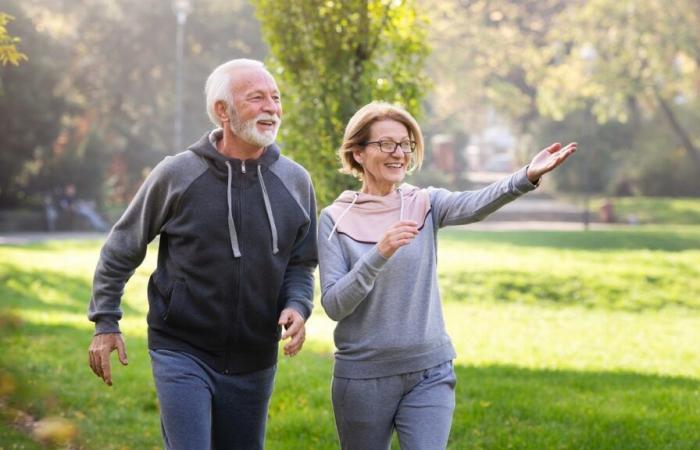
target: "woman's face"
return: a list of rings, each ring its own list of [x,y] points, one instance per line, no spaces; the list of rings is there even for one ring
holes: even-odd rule
[[[364,148],[357,149],[353,153],[355,160],[363,165],[363,192],[375,195],[386,195],[395,189],[404,178],[411,161],[411,153],[405,153],[399,144],[408,145],[410,150],[410,139],[408,129],[400,122],[390,119],[384,119],[371,125],[368,143]],[[389,154],[386,149],[394,149]],[[384,148],[384,152],[380,147],[379,141]]]

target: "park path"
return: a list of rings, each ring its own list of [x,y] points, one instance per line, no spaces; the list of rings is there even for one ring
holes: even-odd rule
[[[568,203],[542,196],[531,195],[520,199],[505,206],[491,215],[483,221],[465,226],[465,229],[485,231],[549,230],[570,231],[586,230],[583,222],[584,212],[581,205]],[[98,240],[106,238],[106,233],[98,232],[75,231],[71,232],[0,232],[0,245],[19,245],[50,240]],[[622,226],[591,222],[588,229],[608,229]],[[591,220],[597,220],[597,215],[594,211],[590,215]]]
[[[98,232],[89,232],[77,231],[75,232],[6,232],[0,233],[0,245],[21,245],[52,240],[97,240],[104,239],[108,233]]]
[[[489,220],[459,227],[466,230],[485,231],[584,231],[585,227],[581,222],[559,221],[495,221]],[[15,232],[13,233],[0,233],[0,246],[7,245],[22,245],[53,240],[102,240],[106,238],[107,233],[89,232],[56,232],[52,233],[38,232]],[[613,229],[626,226],[621,224],[613,224],[591,223],[588,229],[592,230]]]

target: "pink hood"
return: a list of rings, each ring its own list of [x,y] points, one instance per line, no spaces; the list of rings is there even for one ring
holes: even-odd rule
[[[353,191],[344,191],[326,210],[335,224],[328,239],[332,237],[334,232],[347,235],[354,240],[367,243],[375,243],[380,241],[388,227],[400,220],[412,220],[418,223],[418,228],[422,229],[426,218],[431,209],[429,196],[426,190],[407,184],[403,184],[396,190],[385,196],[372,195]]]

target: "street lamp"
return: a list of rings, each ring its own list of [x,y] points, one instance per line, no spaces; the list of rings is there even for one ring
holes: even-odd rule
[[[178,152],[182,150],[183,97],[183,89],[184,67],[183,63],[184,49],[184,30],[188,14],[192,11],[192,6],[190,0],[172,0],[172,7],[177,19],[176,48],[176,109],[174,131],[174,151]]]
[[[590,226],[590,196],[591,192],[590,185],[590,152],[586,152],[582,156],[581,161],[582,165],[584,206],[582,221],[583,219],[584,230],[588,231]],[[590,79],[593,75],[595,65],[598,57],[598,53],[596,49],[592,44],[588,43],[583,45],[579,51],[579,57],[584,61],[585,73]],[[592,122],[594,116],[592,108],[588,107],[587,114],[584,120],[584,135],[589,141],[593,142],[594,126]]]

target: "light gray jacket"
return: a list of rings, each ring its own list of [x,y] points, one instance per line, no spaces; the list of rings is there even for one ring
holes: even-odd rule
[[[336,349],[334,375],[345,378],[374,378],[422,370],[455,358],[455,351],[445,328],[437,279],[437,230],[443,226],[467,224],[481,220],[504,205],[537,187],[526,178],[526,167],[506,178],[478,191],[453,192],[443,189],[429,188],[421,191],[429,197],[429,213],[425,215],[419,234],[411,243],[401,248],[388,260],[379,253],[376,242],[354,239],[351,232],[334,231],[335,220],[345,221],[357,206],[347,201],[348,195],[339,197],[339,201],[347,204],[344,209],[345,215],[329,214],[330,207],[323,210],[320,214],[318,244],[322,305],[329,317],[338,322],[334,334]],[[355,196],[371,204],[372,198],[363,193]],[[398,207],[386,212],[399,220]]]

